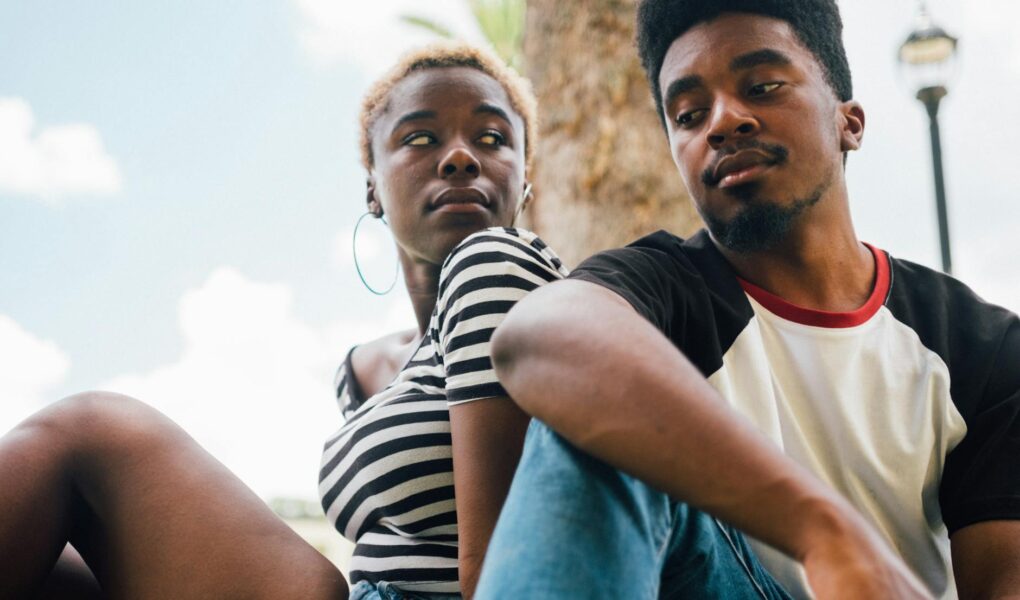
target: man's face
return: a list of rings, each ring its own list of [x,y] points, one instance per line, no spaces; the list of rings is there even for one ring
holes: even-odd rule
[[[842,153],[857,148],[863,129],[863,114],[856,103],[840,103],[813,54],[804,47],[786,21],[743,13],[727,13],[709,22],[699,24],[675,40],[667,52],[659,76],[672,155],[701,215],[717,241],[737,252],[764,250],[781,241],[789,232],[811,218],[816,206],[843,180]]]

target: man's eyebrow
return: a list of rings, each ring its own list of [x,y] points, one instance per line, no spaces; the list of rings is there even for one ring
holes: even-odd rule
[[[476,114],[491,114],[503,119],[509,124],[512,124],[509,114],[504,110],[498,106],[486,103],[481,103],[473,112]]]
[[[738,56],[731,61],[730,68],[733,71],[749,69],[761,65],[787,65],[792,64],[792,60],[786,55],[776,50],[765,48]]]
[[[426,119],[433,119],[437,117],[437,113],[435,111],[427,110],[421,110],[417,111],[413,111],[405,114],[398,119],[391,130],[394,132],[402,125],[410,121]]]
[[[703,81],[701,77],[696,75],[691,75],[672,81],[666,89],[664,101],[664,106],[668,106],[675,98],[681,95],[703,86]]]

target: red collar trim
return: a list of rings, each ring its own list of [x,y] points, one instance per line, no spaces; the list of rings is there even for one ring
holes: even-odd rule
[[[739,277],[737,278],[744,291],[767,310],[783,319],[810,326],[830,328],[847,328],[861,325],[873,317],[884,304],[890,288],[890,272],[888,256],[885,252],[865,243],[875,259],[876,269],[876,281],[870,297],[861,307],[851,312],[829,312],[802,307],[791,303]]]

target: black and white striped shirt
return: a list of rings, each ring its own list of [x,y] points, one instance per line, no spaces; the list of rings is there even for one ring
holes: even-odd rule
[[[361,580],[390,582],[407,591],[459,593],[457,565],[457,532],[448,405],[507,395],[496,379],[490,360],[489,342],[492,332],[515,302],[540,285],[567,275],[555,254],[530,231],[492,228],[469,236],[448,256],[441,273],[439,293],[428,331],[415,353],[387,388],[366,399],[351,374],[350,353],[336,375],[337,399],[346,423],[325,443],[319,479],[322,507],[338,531],[356,543],[350,574],[352,584]]]

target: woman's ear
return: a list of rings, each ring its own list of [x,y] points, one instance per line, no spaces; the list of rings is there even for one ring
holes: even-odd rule
[[[851,100],[841,104],[840,108],[841,122],[840,126],[841,152],[846,152],[858,150],[861,146],[864,134],[865,126],[865,116],[863,108],[859,102]]]
[[[525,186],[522,194],[521,201],[521,206],[519,210],[523,211],[529,206],[534,199],[535,195],[532,184],[529,182],[525,182]]]
[[[383,217],[383,212],[381,204],[376,198],[374,177],[373,173],[366,178],[366,200],[368,211],[378,218]]]
[[[532,190],[532,185],[530,182],[526,182],[511,222],[511,226],[516,226],[517,222],[521,215],[530,204],[534,197],[534,194]]]

